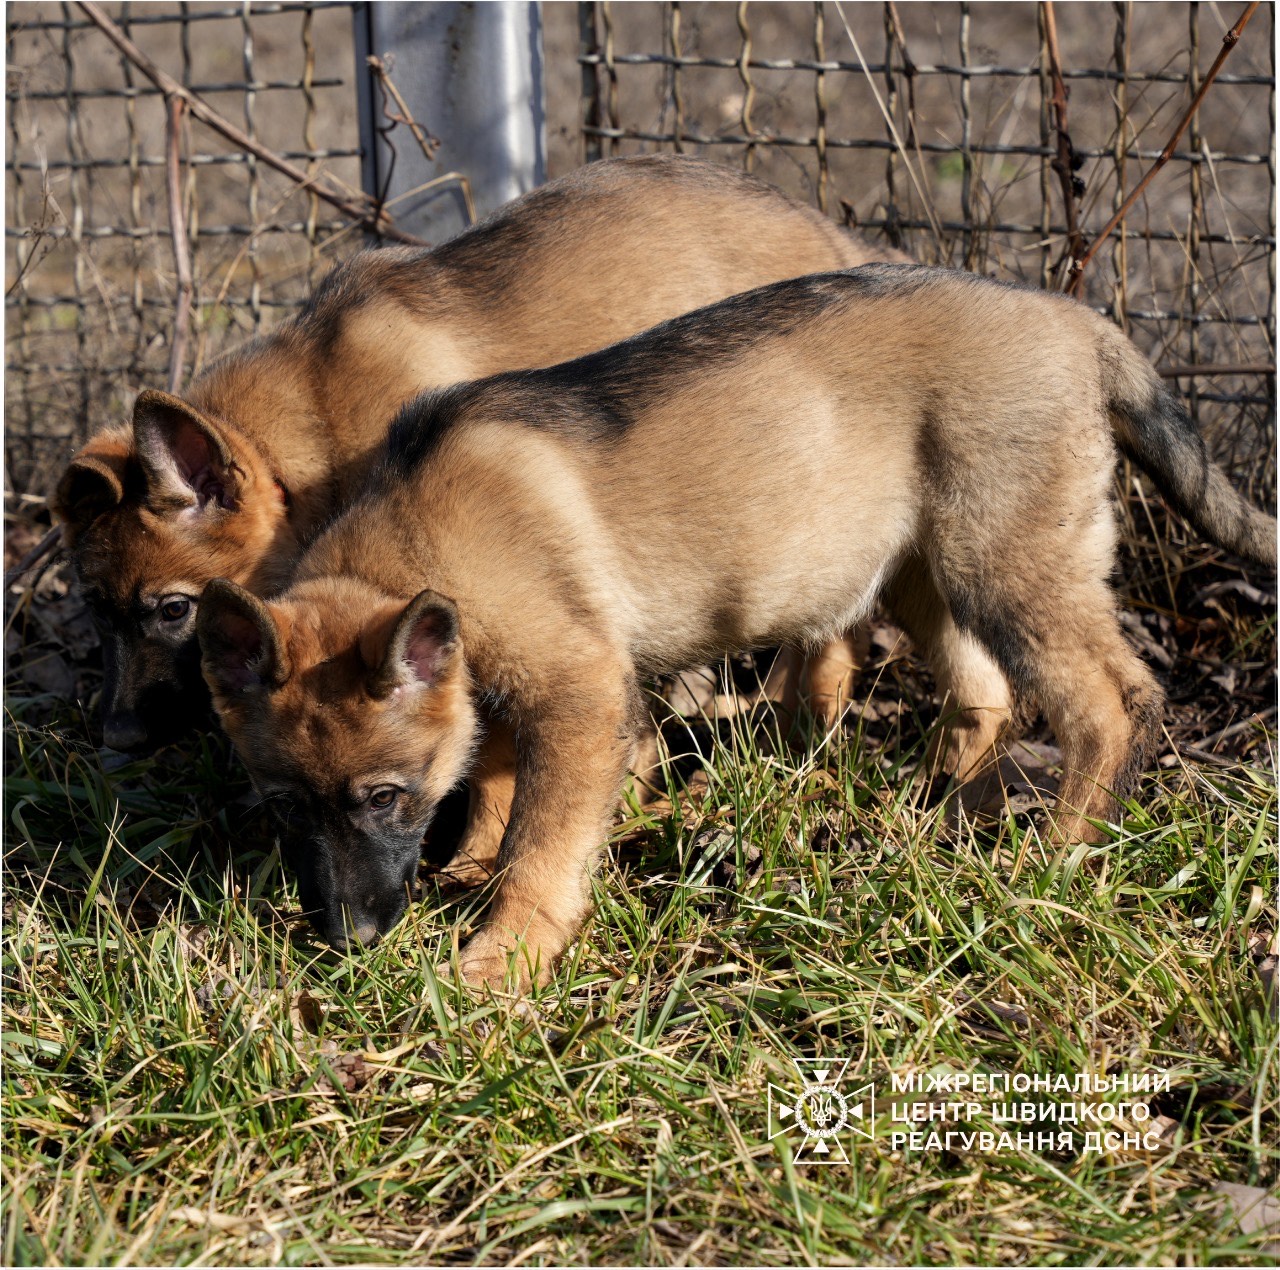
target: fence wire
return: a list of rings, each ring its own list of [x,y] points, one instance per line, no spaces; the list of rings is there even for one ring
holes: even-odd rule
[[[929,261],[1060,287],[1068,226],[1060,177],[1042,4],[662,3],[546,5],[548,129],[554,148],[578,136],[584,158],[666,149],[737,162],[852,225]],[[177,282],[167,202],[164,98],[72,4],[41,0],[7,6],[6,305],[7,493],[20,499],[44,496],[75,442],[122,412],[140,386],[165,382]],[[1119,321],[1187,393],[1219,455],[1254,497],[1274,497],[1275,120],[1273,6],[1255,16],[1170,163],[1089,268],[1086,298]],[[102,6],[146,54],[274,153],[360,190],[359,143],[350,3],[123,3]],[[181,187],[196,290],[186,372],[290,313],[338,253],[356,246],[359,234],[314,195],[189,119],[181,137]],[[1099,229],[1165,145],[1236,11],[1192,3],[1082,3],[1056,6],[1076,179],[1075,213],[1086,239]]]
[[[102,424],[116,420],[140,386],[165,384],[177,284],[166,191],[166,109],[164,97],[72,3],[26,3],[7,6],[6,301],[6,493],[21,499],[45,495],[73,446]],[[287,2],[257,4],[115,3],[102,8],[149,57],[254,139],[313,174],[322,169],[359,191],[359,148],[350,5]],[[319,199],[188,118],[182,131],[180,179],[195,290],[187,372],[292,311],[327,268],[339,246],[354,246],[358,236]]]
[[[677,3],[579,4],[582,134],[588,159],[663,149],[735,162],[920,259],[1061,289],[1065,278],[1069,226],[1051,106],[1054,92],[1044,4]],[[1275,497],[1275,182],[1274,5],[1256,15],[1169,163],[1089,268],[1085,298],[1120,323],[1184,389],[1220,456],[1256,496]],[[1067,131],[1074,159],[1072,209],[1088,241],[1165,148],[1238,10],[1194,3],[1072,3],[1054,8],[1068,103]]]

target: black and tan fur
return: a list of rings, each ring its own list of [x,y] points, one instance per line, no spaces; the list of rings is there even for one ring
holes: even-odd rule
[[[211,586],[199,617],[205,669],[221,718],[260,788],[292,807],[296,854],[320,928],[337,943],[386,930],[403,909],[417,839],[442,791],[466,773],[480,738],[496,725],[515,738],[516,787],[489,920],[462,953],[469,981],[498,984],[522,940],[521,976],[544,975],[579,926],[587,902],[587,874],[639,736],[639,682],[745,646],[818,644],[852,628],[882,595],[928,655],[940,685],[961,710],[948,738],[948,765],[963,778],[986,761],[1016,692],[1045,711],[1065,755],[1058,830],[1083,837],[1132,784],[1161,720],[1162,690],[1122,638],[1108,581],[1116,538],[1109,493],[1117,443],[1209,538],[1252,559],[1275,563],[1275,521],[1246,505],[1209,461],[1193,424],[1141,355],[1109,322],[1067,299],[938,270],[884,265],[778,283],[691,314],[570,364],[506,375],[429,394],[402,412],[367,491],[306,551],[290,589],[267,605],[228,583]]]
[[[470,231],[432,251],[394,248],[361,253],[329,274],[297,319],[221,359],[195,380],[182,400],[157,391],[140,394],[131,424],[98,435],[70,462],[55,503],[103,637],[105,739],[111,747],[137,753],[174,738],[205,716],[208,698],[198,668],[194,620],[207,581],[223,575],[264,596],[283,586],[302,547],[362,483],[397,408],[424,389],[576,356],[692,308],[776,279],[893,256],[839,229],[819,213],[732,169],[691,159],[655,156],[594,164],[523,197]],[[463,855],[492,853],[511,794],[510,745],[494,731],[474,782],[473,829],[486,825],[487,843],[467,845]]]

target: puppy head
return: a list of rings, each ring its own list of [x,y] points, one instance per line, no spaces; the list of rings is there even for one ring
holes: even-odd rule
[[[284,499],[261,452],[234,429],[209,418],[176,397],[150,390],[138,396],[131,427],[111,429],[92,439],[70,462],[53,500],[104,645],[104,733],[108,745],[129,752],[143,752],[178,735],[207,713],[208,699],[200,674],[194,623],[202,590],[213,577],[229,576],[258,590],[272,584],[292,561],[297,550]]]
[[[477,738],[477,721],[462,647],[457,610],[449,599],[427,590],[407,603],[390,599],[353,578],[329,578],[301,584],[278,603],[265,603],[235,584],[218,580],[206,590],[197,623],[204,671],[218,713],[259,791],[281,825],[285,856],[297,873],[302,902],[320,933],[336,947],[368,942],[396,925],[412,892],[422,839],[440,799],[465,776]]]

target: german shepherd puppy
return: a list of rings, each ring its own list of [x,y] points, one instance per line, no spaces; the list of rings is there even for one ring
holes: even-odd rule
[[[118,751],[144,752],[192,727],[208,709],[194,631],[199,598],[208,580],[223,575],[262,595],[282,586],[303,546],[360,485],[397,409],[424,389],[573,357],[714,300],[781,278],[902,256],[874,248],[772,188],[720,165],[667,155],[595,163],[524,197],[436,250],[385,249],[360,253],[330,273],[297,318],[218,361],[194,381],[184,399],[151,390],[138,396],[131,424],[96,435],[70,462],[53,503],[104,639],[104,740]]]
[[[929,657],[940,685],[962,708],[947,745],[961,778],[986,761],[1016,692],[1045,711],[1065,756],[1056,830],[1069,838],[1088,836],[1135,780],[1160,725],[1163,691],[1122,637],[1109,584],[1116,535],[1109,494],[1117,445],[1151,475],[1174,507],[1216,543],[1258,562],[1276,562],[1275,521],[1246,504],[1211,463],[1193,423],[1138,350],[1107,320],[1063,297],[926,267],[878,265],[777,283],[670,321],[606,350],[544,370],[505,374],[427,394],[402,411],[368,487],[304,554],[289,590],[269,603],[230,581],[208,587],[197,619],[205,673],[218,712],[261,793],[283,812],[305,906],[334,945],[371,941],[404,913],[423,833],[442,794],[467,774],[481,736],[499,720],[515,738],[517,774],[511,817],[496,860],[496,888],[488,920],[461,952],[467,982],[500,986],[513,966],[518,987],[545,978],[585,915],[589,863],[602,840],[640,728],[639,682],[743,647],[811,646],[851,629],[882,595]]]

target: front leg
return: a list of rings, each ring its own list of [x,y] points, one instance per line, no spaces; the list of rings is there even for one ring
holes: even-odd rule
[[[510,816],[516,781],[516,753],[511,725],[502,720],[492,720],[478,752],[475,765],[468,778],[469,802],[466,826],[458,846],[444,871],[451,881],[467,887],[484,885],[495,876],[499,848]]]
[[[469,985],[524,990],[533,982],[546,983],[556,959],[580,928],[588,906],[590,865],[605,837],[634,748],[640,697],[631,673],[614,663],[602,666],[570,686],[560,677],[555,697],[520,709],[515,790],[510,820],[498,854],[497,887],[487,920],[463,950],[460,960],[462,976]]]

